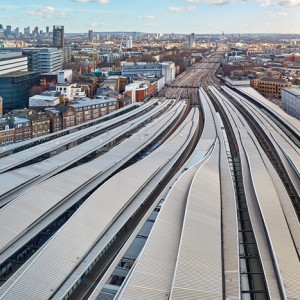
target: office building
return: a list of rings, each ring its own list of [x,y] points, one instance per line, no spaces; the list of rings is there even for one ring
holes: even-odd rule
[[[194,48],[195,42],[195,34],[193,33],[191,34],[187,37],[188,48],[190,49]]]
[[[281,91],[281,96],[282,106],[281,106],[284,111],[290,115],[300,120],[300,88],[292,87],[288,88],[283,88]]]
[[[9,74],[7,73],[22,71],[27,72],[28,70],[28,59],[26,56],[22,56],[22,52],[20,52],[0,51],[0,75]]]
[[[46,26],[46,33],[48,36],[49,32],[49,26]]]
[[[5,34],[7,36],[11,35],[12,33],[12,29],[11,25],[7,25],[6,27]]]
[[[47,73],[60,70],[62,69],[63,61],[63,53],[61,48],[61,50],[54,48],[38,48],[39,52],[39,63],[40,73]]]
[[[61,49],[64,48],[64,26],[54,25],[53,28],[53,46]]]
[[[154,77],[159,78],[157,77],[165,76],[165,83],[168,83],[175,79],[175,66],[174,62],[151,63],[141,62],[136,63],[132,62],[128,62],[123,64],[122,69],[122,76],[124,76],[131,79],[137,79],[150,77]]]
[[[32,86],[39,85],[39,73],[35,72],[30,72],[19,71],[1,75],[0,76],[0,86],[1,96],[3,99],[3,107],[4,111],[8,111],[17,108],[23,108],[28,106],[29,95],[29,91]]]
[[[88,33],[88,37],[89,41],[93,41],[94,37],[93,30],[89,30]]]

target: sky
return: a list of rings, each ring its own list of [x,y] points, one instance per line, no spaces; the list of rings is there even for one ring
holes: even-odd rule
[[[45,31],[45,26],[64,25],[66,33],[81,32],[86,32],[90,29],[97,32],[116,31],[132,31],[154,33],[174,33],[219,34],[223,32],[228,33],[300,33],[300,0],[51,0],[41,0],[37,1],[27,0],[0,0],[0,24],[7,25],[12,25],[12,28],[19,27],[22,33],[24,27],[30,26],[31,30],[36,26]]]

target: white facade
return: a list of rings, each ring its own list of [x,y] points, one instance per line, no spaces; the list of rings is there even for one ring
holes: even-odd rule
[[[285,112],[294,117],[300,120],[300,88],[297,88],[294,87],[290,88],[284,88],[281,90],[281,94],[282,108]]]
[[[59,84],[63,84],[67,82],[72,82],[72,70],[62,70],[57,72],[57,83]]]
[[[56,86],[56,91],[61,93],[61,95],[64,95],[67,99],[72,100],[75,98],[82,98],[86,97],[86,95],[84,91],[83,92],[79,86],[78,88],[76,84],[60,84]]]
[[[107,62],[110,63],[114,63],[116,60],[121,58],[121,55],[118,53],[113,53],[108,55],[107,56]]]
[[[165,78],[165,84],[167,84],[174,80],[175,78],[175,63],[173,62],[167,61],[169,62],[162,62],[162,74]]]
[[[41,95],[36,95],[29,98],[29,107],[52,107],[58,105],[60,102],[59,98],[57,97]]]
[[[3,52],[5,53],[0,53],[0,75],[3,75],[11,72],[15,72],[22,71],[27,72],[28,70],[28,59],[26,56],[22,56],[22,54],[17,52],[12,53],[8,52]]]
[[[60,70],[62,69],[63,59],[63,54],[62,50],[59,50],[55,48],[46,48],[44,49],[40,49],[39,53],[40,71],[42,73],[48,73]]]
[[[126,48],[127,48],[131,49],[132,47],[132,38],[133,37],[129,36],[126,42]]]
[[[165,84],[165,77],[163,76],[157,80],[157,92],[160,92],[163,88]]]

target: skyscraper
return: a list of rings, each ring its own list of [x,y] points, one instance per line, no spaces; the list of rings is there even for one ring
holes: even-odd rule
[[[46,26],[46,33],[49,34],[49,26]]]
[[[7,25],[6,28],[6,32],[5,30],[6,36],[12,35],[11,34],[12,32],[11,25]]]
[[[56,25],[54,25],[53,28],[53,46],[59,48],[64,48],[64,26]]]
[[[89,41],[93,41],[94,37],[93,32],[93,30],[89,30],[88,33],[88,37]]]
[[[188,36],[188,48],[191,49],[194,47],[195,43],[195,35],[196,34],[192,33]]]

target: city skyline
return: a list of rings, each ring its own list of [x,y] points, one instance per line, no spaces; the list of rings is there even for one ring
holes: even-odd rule
[[[118,31],[134,31],[154,33],[158,32],[167,33],[179,33],[186,34],[191,32],[219,34],[223,32],[228,33],[299,33],[300,20],[297,16],[300,10],[300,0],[269,0],[247,1],[223,0],[167,0],[163,1],[153,0],[145,0],[141,1],[133,0],[128,1],[114,0],[70,0],[62,1],[54,0],[50,3],[42,0],[39,5],[33,5],[27,0],[22,1],[17,0],[12,4],[1,5],[1,22],[4,26],[10,25],[14,28],[19,27],[21,32],[27,25],[33,28],[37,26],[44,30],[48,25],[51,31],[53,25],[64,25],[66,33],[86,32],[91,29],[95,32]]]

